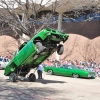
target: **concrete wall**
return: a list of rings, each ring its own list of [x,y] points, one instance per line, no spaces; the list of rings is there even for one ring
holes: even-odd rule
[[[90,22],[79,22],[69,23],[65,23],[63,22],[62,26],[62,30],[63,28],[65,32],[70,33],[78,34],[86,37],[90,39],[93,39],[99,36],[100,36],[100,21],[92,21]]]
[[[66,57],[65,59],[69,59],[67,60],[71,59],[84,60],[83,56],[88,57],[86,58],[94,59],[98,61],[100,61],[100,32],[99,34],[100,30],[100,21],[96,22],[92,22],[82,23],[64,23],[62,24],[63,28],[62,26],[63,31],[69,34],[70,36],[68,40],[64,44],[65,49],[64,54],[60,56],[60,59],[64,59],[63,58],[66,56]],[[11,46],[11,45],[9,46],[7,45],[8,41],[15,41],[15,39],[11,38],[8,36],[0,36],[0,55],[4,55],[9,53],[7,52],[6,54],[7,49],[6,51],[4,47],[5,42],[6,44],[9,48],[11,50],[12,47],[14,50],[18,48],[15,46]],[[51,58],[55,59],[55,52],[52,56],[51,54]],[[57,29],[57,25],[55,24],[51,25]],[[71,51],[72,49],[72,51],[70,54],[70,55],[67,54]],[[86,45],[89,45],[87,49]],[[73,46],[74,44],[74,48]],[[90,56],[89,54],[90,52]],[[68,55],[69,56],[67,56],[66,55]],[[9,43],[10,45],[10,42]]]

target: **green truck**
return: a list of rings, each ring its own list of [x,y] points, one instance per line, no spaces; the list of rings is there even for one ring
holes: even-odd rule
[[[5,76],[9,76],[9,80],[13,82],[16,82],[18,79],[18,77],[24,77],[29,73],[32,68],[37,68],[39,64],[40,64],[45,60],[52,54],[53,54],[56,50],[59,55],[61,55],[64,51],[64,46],[61,44],[59,43],[63,41],[64,42],[68,39],[69,35],[67,34],[51,28],[47,28],[43,29],[38,33],[31,39],[27,42],[25,42],[19,47],[17,52],[15,52],[15,54],[13,58],[6,67],[4,73]],[[34,73],[31,73],[28,78],[30,79],[28,80],[34,82],[36,79],[36,77]]]

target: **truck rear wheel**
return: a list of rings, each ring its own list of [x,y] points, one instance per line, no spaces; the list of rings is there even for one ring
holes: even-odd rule
[[[35,82],[36,81],[36,77],[34,73],[31,73],[29,76],[29,81],[31,82]]]
[[[15,73],[11,73],[9,77],[9,80],[12,82],[16,82],[17,80],[17,75]]]

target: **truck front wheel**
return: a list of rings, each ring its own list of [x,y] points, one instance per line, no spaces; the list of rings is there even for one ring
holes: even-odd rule
[[[61,43],[60,45],[58,45],[57,49],[57,53],[60,55],[62,55],[64,51],[64,47]]]

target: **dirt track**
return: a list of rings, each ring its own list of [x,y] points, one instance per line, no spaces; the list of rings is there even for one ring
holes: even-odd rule
[[[29,83],[27,79],[23,82],[20,81],[16,83],[13,83],[9,82],[8,77],[4,76],[3,73],[4,73],[3,70],[0,70],[0,100],[90,100],[100,100],[100,80],[99,78],[93,79],[80,79],[82,78],[75,79],[70,77],[66,77],[58,76],[48,75],[45,73],[43,73],[43,80],[38,80],[34,83],[30,82]],[[36,75],[37,77],[37,72]]]

